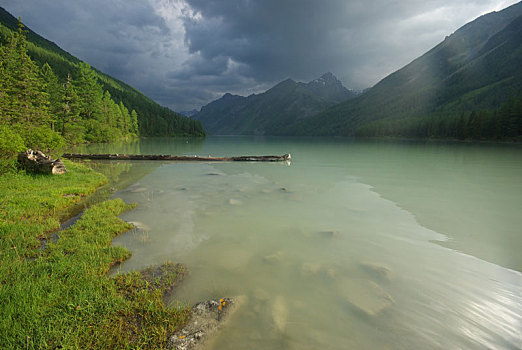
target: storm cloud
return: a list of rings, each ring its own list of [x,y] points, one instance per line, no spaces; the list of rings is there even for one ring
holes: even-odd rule
[[[333,72],[348,88],[361,89],[371,86],[431,48],[464,24],[483,14],[504,8],[517,2],[512,0],[464,0],[460,1],[440,0],[367,0],[363,1],[341,0],[105,0],[74,1],[65,0],[0,0],[0,5],[17,17],[21,16],[26,25],[71,53],[99,69],[132,85],[159,103],[178,111],[198,108],[227,92],[247,95],[261,91],[288,77],[301,81],[311,80],[328,71]]]

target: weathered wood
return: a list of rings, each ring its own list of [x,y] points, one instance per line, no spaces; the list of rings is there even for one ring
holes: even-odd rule
[[[49,174],[57,175],[66,173],[66,168],[61,159],[52,159],[40,151],[30,149],[24,152],[18,154],[18,161],[21,167],[29,172]]]
[[[88,159],[97,160],[150,160],[173,161],[262,161],[266,162],[285,161],[289,161],[291,158],[290,154],[286,154],[282,156],[247,156],[225,157],[213,157],[209,156],[205,157],[197,156],[183,156],[161,155],[141,155],[119,154],[76,154],[66,153],[62,155],[65,158]]]

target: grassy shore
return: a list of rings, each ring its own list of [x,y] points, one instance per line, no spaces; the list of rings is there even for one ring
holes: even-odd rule
[[[104,176],[85,167],[67,162],[68,173],[60,176],[31,175],[23,173],[0,175],[0,315],[0,344],[6,349],[44,349],[48,348],[83,349],[160,349],[166,347],[168,336],[185,323],[189,315],[189,308],[172,309],[165,307],[162,301],[163,291],[168,288],[167,283],[160,285],[136,272],[111,278],[105,274],[113,264],[125,260],[131,255],[125,248],[111,246],[112,238],[133,227],[117,217],[120,213],[133,207],[120,200],[105,201],[89,208],[73,226],[56,234],[62,220],[70,215],[73,207],[84,200],[107,181]]]

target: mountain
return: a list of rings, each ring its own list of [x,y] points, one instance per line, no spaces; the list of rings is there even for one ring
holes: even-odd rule
[[[145,136],[165,136],[190,135],[203,136],[204,132],[199,121],[183,116],[159,105],[136,89],[118,80],[95,69],[99,81],[110,94],[113,100],[117,103],[121,102],[131,110],[137,110],[140,135]],[[42,37],[30,29],[26,27],[26,35],[28,43],[28,53],[32,60],[42,67],[46,62],[50,65],[57,76],[64,82],[69,73],[74,79],[79,75],[79,66],[82,61],[62,49],[54,43]],[[0,44],[6,45],[13,32],[17,32],[18,20],[0,6]]]
[[[478,122],[482,122],[481,132],[489,132],[486,127],[499,127],[494,114],[502,109],[514,108],[519,111],[522,91],[522,1],[501,11],[486,14],[463,26],[434,48],[401,69],[391,74],[360,96],[337,105],[305,120],[299,120],[279,130],[278,134],[294,135],[395,136],[457,136],[454,131],[458,123],[463,123],[465,127],[472,127],[473,113],[477,114]],[[513,117],[506,122],[520,125],[520,117]],[[517,126],[508,126],[513,134]]]
[[[219,99],[210,103],[202,108],[200,112],[192,117],[201,121],[206,130],[213,134],[243,135],[252,134],[260,135],[267,134],[273,134],[283,127],[299,120],[307,118],[329,107],[354,97],[356,93],[345,88],[339,80],[331,73],[327,73],[319,78],[308,83],[296,82],[291,79],[285,80],[263,93],[255,94],[245,97],[227,93]]]
[[[186,111],[178,111],[177,113],[181,114],[182,115],[187,117],[191,117],[195,115],[200,112],[196,109],[192,109],[194,110]]]

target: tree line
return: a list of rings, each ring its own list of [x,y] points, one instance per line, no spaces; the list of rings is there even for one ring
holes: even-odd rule
[[[4,163],[9,160],[19,151],[25,148],[35,148],[43,150],[57,149],[67,144],[75,144],[87,142],[108,142],[139,136],[138,113],[134,110],[129,110],[122,102],[116,103],[98,81],[98,75],[86,62],[80,62],[77,77],[73,79],[69,73],[64,80],[59,79],[49,64],[45,63],[41,68],[29,57],[27,50],[27,42],[23,24],[19,19],[17,32],[13,33],[7,44],[0,46],[0,153]]]
[[[367,123],[357,128],[356,135],[367,137],[380,137],[385,136],[419,138],[439,138],[448,139],[471,140],[520,141],[522,134],[522,95],[511,97],[497,108],[466,111],[456,114],[452,113],[440,115],[435,114],[423,118],[385,119]]]

